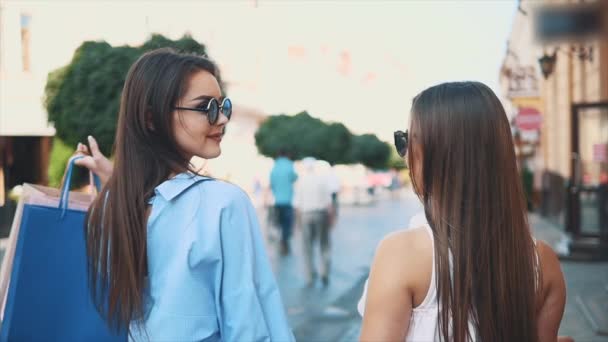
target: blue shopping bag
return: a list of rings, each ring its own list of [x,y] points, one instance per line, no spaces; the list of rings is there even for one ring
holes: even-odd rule
[[[90,291],[87,273],[87,260],[84,227],[86,208],[71,208],[69,187],[75,160],[70,161],[64,183],[61,190],[58,205],[40,205],[24,204],[19,228],[3,320],[0,332],[0,341],[127,341],[127,331],[116,332],[110,328],[96,309]]]

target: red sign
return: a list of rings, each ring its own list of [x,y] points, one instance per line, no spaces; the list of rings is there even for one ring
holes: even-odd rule
[[[523,131],[532,131],[539,130],[541,126],[542,122],[542,116],[540,112],[534,108],[524,107],[520,108],[519,112],[515,119],[516,126]]]

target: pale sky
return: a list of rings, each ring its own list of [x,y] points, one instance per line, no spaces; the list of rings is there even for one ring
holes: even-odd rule
[[[443,81],[464,80],[480,80],[498,91],[498,75],[516,6],[514,1],[454,1],[332,1],[327,4],[318,2],[289,2],[282,4],[260,1],[257,9],[259,18],[252,26],[258,24],[263,28],[258,31],[265,39],[252,39],[252,46],[234,59],[246,57],[248,51],[255,50],[261,57],[261,75],[257,75],[261,90],[243,93],[243,99],[270,112],[294,112],[300,109],[307,109],[322,118],[344,122],[357,133],[374,132],[389,141],[394,129],[406,127],[411,98],[424,88]],[[299,45],[305,47],[305,55],[298,60],[274,60],[271,56],[276,45],[280,45],[276,53],[285,54],[284,45]],[[351,59],[350,71],[346,76],[335,72],[340,62],[340,55],[343,50],[349,51]],[[271,51],[255,47],[265,41]],[[264,63],[266,58],[273,61]]]
[[[268,114],[295,113],[306,109],[313,115],[323,119],[343,122],[356,133],[372,132],[390,142],[393,130],[406,128],[411,98],[424,88],[443,81],[464,80],[477,80],[487,84],[498,92],[498,76],[513,18],[517,5],[515,0],[443,1],[375,1],[369,0],[297,1],[246,0],[206,1],[106,1],[85,0],[81,1],[3,1],[4,6],[17,4],[31,14],[33,62],[42,81],[48,71],[68,63],[75,48],[86,39],[104,39],[114,45],[139,45],[152,33],[160,33],[172,38],[177,38],[189,31],[198,41],[207,45],[210,55],[218,62],[229,85],[228,92],[235,103],[254,108]]]

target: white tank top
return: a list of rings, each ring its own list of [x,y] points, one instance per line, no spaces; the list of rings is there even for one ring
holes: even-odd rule
[[[425,223],[424,227],[430,237],[432,244],[433,256],[431,278],[429,288],[425,297],[421,304],[412,310],[409,326],[408,333],[405,340],[407,342],[422,342],[439,341],[438,317],[439,309],[436,286],[434,240],[432,231],[429,225]],[[363,294],[358,304],[358,311],[363,317],[367,292],[367,283],[366,281]],[[470,320],[469,325],[470,336],[473,336],[470,342],[475,342],[474,326]],[[450,264],[451,266],[451,257]]]
[[[433,233],[427,222],[422,225],[429,235],[432,243],[432,248],[433,254],[431,278],[429,288],[425,297],[421,304],[412,310],[406,342],[422,342],[439,341],[438,317],[439,307],[437,296],[435,262],[434,238]],[[362,317],[364,314],[368,283],[366,281],[363,293],[358,305],[358,311]],[[468,325],[469,330],[470,342],[476,342],[476,337],[475,328],[473,323],[470,319]],[[452,271],[452,257],[450,252],[449,264]],[[536,255],[538,265],[540,264],[538,251]],[[537,270],[536,279],[539,280],[538,268]],[[536,244],[536,239],[533,239],[535,246]]]

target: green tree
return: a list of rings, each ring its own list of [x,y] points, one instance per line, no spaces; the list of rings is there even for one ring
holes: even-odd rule
[[[49,181],[49,185],[53,187],[60,187],[66,164],[73,153],[75,149],[65,145],[59,138],[55,137],[53,139],[53,146],[51,151],[50,162],[48,171]]]
[[[258,129],[255,135],[256,145],[261,154],[269,157],[274,158],[279,154],[279,151],[284,150],[296,153],[298,145],[295,141],[295,138],[289,136],[292,134],[293,120],[290,116],[284,115],[276,115],[267,119]]]
[[[260,127],[256,133],[256,144],[260,153],[266,156],[274,158],[280,150],[288,150],[296,160],[308,156],[325,160],[332,164],[342,164],[361,163],[371,168],[379,169],[388,168],[391,148],[385,143],[381,141],[374,135],[370,134],[355,136],[342,123],[326,123],[316,118],[312,117],[305,111],[292,116],[278,115],[269,117]]]
[[[393,169],[400,170],[406,169],[407,167],[405,158],[400,156],[397,152],[396,149],[391,147],[391,151],[388,163],[388,167]]]
[[[344,125],[339,123],[328,124],[317,118],[311,116],[305,110],[293,116],[279,115],[269,117],[259,128],[255,135],[257,148],[261,154],[275,158],[281,149],[291,153],[296,160],[309,156],[325,160],[333,164],[346,162],[345,157],[350,149],[352,135]]]
[[[332,123],[322,128],[319,135],[316,146],[318,146],[319,150],[317,154],[318,158],[328,161],[333,164],[343,164],[348,163],[348,154],[352,145],[353,136],[349,130],[341,123]]]
[[[67,145],[56,136],[53,139],[48,171],[49,183],[48,185],[57,188],[61,186],[65,170],[66,165],[71,156],[73,155],[75,148]],[[89,183],[89,177],[88,170],[79,168],[76,168],[71,179],[71,188],[80,188]]]
[[[358,136],[354,136],[350,157],[351,162],[358,162],[372,169],[383,169],[387,168],[391,152],[390,146],[386,143],[378,139],[376,135],[372,134],[366,134]]]
[[[105,42],[85,42],[76,50],[70,63],[66,66],[53,71],[48,75],[44,103],[49,114],[49,121],[53,122],[57,132],[57,136],[69,146],[76,146],[77,142],[85,141],[86,136],[94,134],[103,153],[110,154],[114,140],[121,93],[128,69],[139,56],[148,51],[162,47],[170,47],[179,51],[193,53],[206,56],[207,54],[205,46],[197,42],[191,37],[187,35],[178,40],[173,41],[161,35],[155,34],[140,47],[121,46],[114,47]]]

